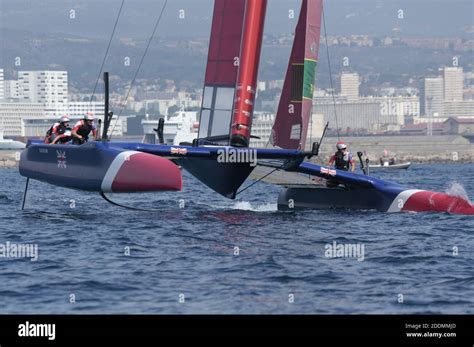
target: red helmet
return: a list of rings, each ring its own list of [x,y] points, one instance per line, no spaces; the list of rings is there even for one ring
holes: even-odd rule
[[[343,141],[339,141],[338,143],[337,141],[336,148],[339,150],[348,148],[347,147],[347,146]]]
[[[84,120],[94,120],[93,114],[91,112],[87,112],[84,116]]]

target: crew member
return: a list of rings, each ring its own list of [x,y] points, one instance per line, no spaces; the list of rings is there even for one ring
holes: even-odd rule
[[[329,165],[333,165],[334,162],[334,168],[341,170],[349,171],[354,172],[356,166],[351,153],[347,150],[347,146],[344,142],[340,141],[336,143],[337,152],[333,155],[332,155],[329,161]]]
[[[64,133],[56,137],[51,144],[61,144],[63,145],[71,143],[72,139],[72,136],[71,129],[68,127]]]
[[[91,113],[87,113],[82,120],[78,121],[73,128],[71,134],[72,134],[73,144],[77,144],[79,145],[84,143],[88,141],[90,132],[92,132],[94,139],[97,134],[97,129],[94,123],[94,119]]]
[[[61,117],[59,121],[53,124],[46,134],[45,140],[44,142],[48,144],[52,143],[56,143],[55,140],[57,138],[64,134],[67,130],[70,130],[69,125],[70,120],[68,116],[65,115]]]

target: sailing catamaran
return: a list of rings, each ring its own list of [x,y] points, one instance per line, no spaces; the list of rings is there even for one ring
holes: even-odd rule
[[[192,143],[172,146],[107,141],[108,123],[104,124],[103,141],[91,142],[80,146],[48,145],[31,141],[21,157],[20,172],[23,176],[63,187],[99,192],[105,198],[104,193],[181,190],[182,180],[178,164],[217,193],[231,199],[235,198],[239,189],[255,167],[253,160],[234,160],[238,158],[256,158],[257,164],[279,170],[302,173],[339,182],[340,186],[332,188],[318,186],[290,187],[283,189],[278,198],[278,208],[284,210],[298,208],[328,208],[373,209],[386,212],[413,211],[435,211],[462,214],[474,214],[474,206],[463,198],[429,191],[410,189],[397,184],[380,180],[373,177],[334,169],[310,163],[304,160],[318,155],[319,145],[316,141],[309,152],[305,150],[318,56],[322,9],[322,0],[303,0],[285,80],[271,139],[274,148],[249,148],[254,103],[267,0],[215,0],[198,136]],[[106,120],[109,111],[106,104]]]

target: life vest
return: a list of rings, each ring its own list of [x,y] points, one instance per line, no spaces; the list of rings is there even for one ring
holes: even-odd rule
[[[350,156],[349,152],[345,152],[337,151],[335,154],[335,165],[336,169],[338,169],[348,171],[350,166]]]
[[[88,142],[89,135],[91,131],[93,132],[94,136],[96,135],[96,131],[97,129],[93,123],[90,125],[86,122],[83,120],[79,120],[75,125],[71,131],[75,132],[83,138],[79,138],[75,136],[73,136],[73,144],[81,145],[82,144],[86,142]]]
[[[50,143],[54,140],[53,135],[56,137],[57,136],[59,136],[65,133],[69,128],[66,127],[61,125],[61,123],[57,122],[50,127],[46,133],[45,140],[44,142],[46,143]]]
[[[90,125],[85,122],[81,120],[80,122],[81,124],[77,130],[76,129],[76,133],[80,135],[87,141],[89,135],[91,131],[95,129],[94,124]]]
[[[45,136],[44,143],[48,144],[52,142],[51,139],[53,129],[54,125],[50,127],[48,131],[47,131]]]
[[[59,135],[60,137],[58,141],[55,143],[60,144],[65,144],[68,142],[72,140],[71,128],[65,128],[61,135]]]

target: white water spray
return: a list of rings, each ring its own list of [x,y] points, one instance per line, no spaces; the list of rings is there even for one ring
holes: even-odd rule
[[[237,201],[231,208],[233,209],[249,211],[262,212],[273,212],[278,210],[277,204],[275,203],[270,203],[254,206],[249,202],[247,201]]]
[[[459,197],[467,201],[472,204],[466,191],[462,185],[458,183],[454,182],[450,184],[450,186],[446,189],[445,193],[451,196]]]

